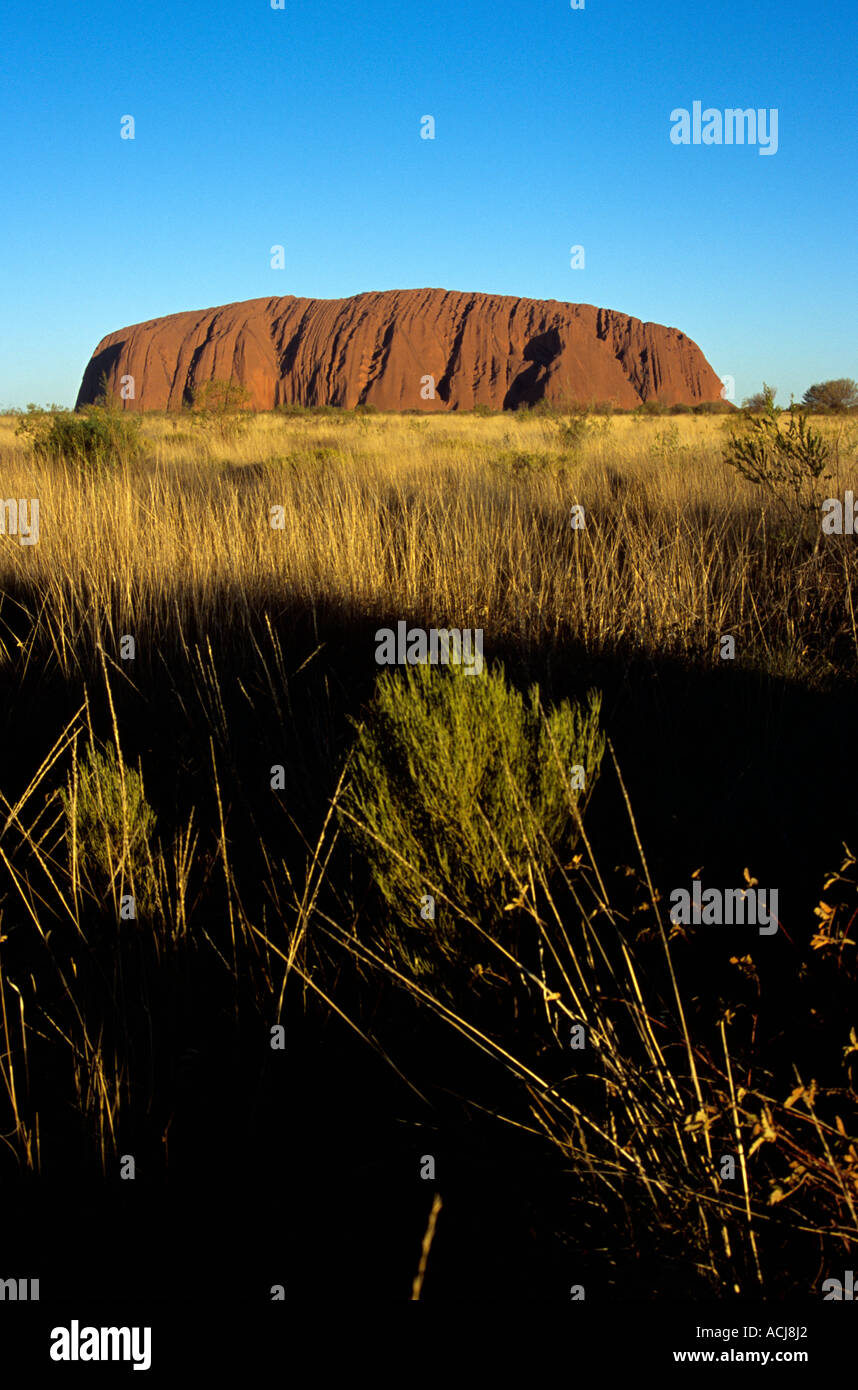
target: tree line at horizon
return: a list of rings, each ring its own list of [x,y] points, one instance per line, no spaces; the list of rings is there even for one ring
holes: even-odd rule
[[[789,407],[775,407],[777,388],[763,381],[762,390],[742,399],[741,409],[753,413],[784,409],[799,409],[818,414],[842,414],[858,412],[858,381],[845,377],[814,383],[804,393],[799,404],[791,397]],[[209,424],[252,410],[249,390],[236,381],[213,379],[201,384],[186,407]],[[570,402],[568,406],[541,401],[532,406],[519,407],[515,413],[529,412],[560,414],[566,410],[576,414],[584,410],[594,414],[615,413],[619,414],[708,413],[719,410],[728,411],[736,408],[726,401],[704,402],[694,407],[683,403],[667,405],[656,398],[642,402],[634,411],[628,412],[609,401],[588,403]],[[8,415],[76,414],[93,408],[85,406],[73,410],[54,402],[44,406],[30,401],[25,408],[9,407],[0,413]],[[292,403],[274,408],[284,413],[322,411],[331,412],[343,409],[332,405],[308,406]],[[103,376],[101,398],[96,404],[106,404],[112,399],[107,380]],[[478,403],[470,413],[484,415],[504,413]],[[364,404],[353,407],[356,412],[377,413],[377,407]]]

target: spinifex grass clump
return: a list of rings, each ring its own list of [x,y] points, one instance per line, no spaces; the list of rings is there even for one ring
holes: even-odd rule
[[[420,665],[380,676],[366,721],[358,727],[352,776],[341,803],[345,826],[367,859],[375,882],[392,911],[382,941],[407,976],[428,978],[445,991],[462,969],[482,964],[498,968],[491,947],[473,926],[476,921],[493,937],[511,936],[512,922],[506,908],[533,891],[534,880],[568,858],[576,837],[577,816],[597,777],[604,746],[598,723],[601,695],[592,690],[585,708],[565,701],[547,714],[541,709],[538,687],[533,686],[526,697],[507,684],[502,667],[474,677],[455,665],[446,670]]]
[[[109,743],[103,752],[90,744],[71,781],[69,791],[61,791],[67,822],[67,839],[70,855],[80,877],[96,889],[112,883],[125,860],[126,881],[138,881],[137,893],[144,892],[149,872],[149,841],[155,826],[155,814],[145,798],[142,777],[138,771],[120,764],[115,747]]]

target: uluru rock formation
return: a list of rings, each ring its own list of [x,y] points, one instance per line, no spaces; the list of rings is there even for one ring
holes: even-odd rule
[[[133,378],[133,397],[125,401],[129,410],[177,409],[191,401],[194,390],[210,379],[238,381],[249,390],[252,408],[264,410],[283,404],[354,406],[367,403],[380,409],[467,410],[478,404],[507,409],[543,399],[558,405],[612,400],[617,407],[632,408],[649,399],[692,405],[720,400],[721,381],[694,342],[678,330],[587,305],[431,289],[367,292],[346,299],[261,298],[204,310],[177,313],[121,329],[103,338],[86,368],[76,405],[90,404],[99,393],[103,374],[112,393],[120,394],[121,378]]]

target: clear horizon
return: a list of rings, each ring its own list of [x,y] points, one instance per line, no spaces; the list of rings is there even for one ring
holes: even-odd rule
[[[53,401],[73,406],[86,364],[100,339],[118,329],[170,314],[274,295],[329,300],[377,290],[436,288],[588,304],[679,329],[698,345],[719,376],[735,378],[735,402],[771,383],[782,406],[819,380],[858,376],[854,321],[858,290],[853,238],[858,208],[853,90],[858,15],[835,2],[786,12],[772,3],[701,14],[671,0],[651,14],[625,0],[555,1],[538,13],[516,0],[499,12],[485,3],[410,12],[387,3],[273,8],[270,0],[246,6],[196,3],[177,13],[160,1],[116,10],[102,3],[15,13],[6,22],[7,73],[1,122],[7,156],[0,361],[0,409]],[[756,143],[730,144],[730,110],[761,112]],[[677,144],[678,111],[689,112],[689,144]],[[121,119],[134,116],[134,139],[121,139]],[[584,268],[571,268],[572,246],[584,246]],[[274,245],[284,246],[284,269],[270,267]],[[435,139],[421,139],[421,120],[435,120]]]

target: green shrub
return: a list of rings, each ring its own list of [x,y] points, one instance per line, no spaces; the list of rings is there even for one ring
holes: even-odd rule
[[[788,426],[781,430],[779,414],[770,402],[765,415],[747,417],[745,429],[731,433],[723,453],[724,460],[750,481],[767,489],[780,499],[789,510],[807,512],[817,509],[821,501],[821,494],[817,485],[830,458],[831,448],[821,435],[808,426],[806,413],[786,413]]]
[[[511,474],[515,477],[520,477],[536,473],[550,471],[552,464],[556,462],[549,454],[542,452],[507,448],[498,451],[494,456],[493,461],[495,466],[503,471]],[[451,447],[458,447],[458,441],[454,440]]]
[[[742,410],[753,414],[768,413],[779,410],[774,404],[777,392],[777,388],[764,382],[761,391],[743,399],[742,404]]]
[[[653,446],[653,452],[658,459],[665,463],[673,463],[677,461],[682,451],[679,430],[677,424],[672,424],[664,430],[656,432]]]
[[[125,766],[121,772],[115,747],[108,743],[103,752],[89,744],[85,757],[78,765],[76,794],[72,783],[61,795],[67,822],[66,833],[70,854],[75,843],[79,873],[96,890],[111,880],[121,862],[126,826],[129,858],[127,870],[144,886],[148,862],[148,843],[155,826],[155,815],[145,798],[141,773]],[[124,771],[124,803],[122,771]]]
[[[202,383],[194,389],[192,403],[192,421],[205,431],[213,431],[223,440],[234,440],[245,432],[249,423],[251,398],[249,390],[237,382],[218,379],[212,379]]]
[[[588,430],[588,411],[584,409],[571,414],[568,419],[560,421],[558,425],[558,435],[560,442],[564,449],[573,455],[577,455],[580,451],[587,436]]]
[[[133,464],[145,457],[146,447],[140,433],[140,417],[125,412],[114,403],[103,397],[96,403],[77,412],[63,411],[51,414],[30,408],[15,432],[27,438],[35,459],[53,464],[65,462],[82,469],[97,470]]]
[[[522,423],[526,423],[535,419],[554,419],[560,414],[558,407],[546,398],[543,397],[532,403],[520,403],[512,408],[512,412],[516,420]]]
[[[423,664],[379,675],[367,718],[357,729],[353,771],[341,801],[342,824],[368,862],[373,878],[391,913],[375,942],[407,977],[431,983],[447,994],[461,971],[471,972],[481,960],[496,970],[498,953],[444,901],[437,898],[435,921],[421,920],[422,895],[440,893],[512,947],[513,922],[505,907],[518,897],[531,869],[550,872],[557,857],[568,856],[576,840],[575,800],[582,810],[598,775],[605,742],[597,724],[602,696],[591,690],[586,708],[565,701],[546,715],[540,709],[538,687],[532,686],[526,698],[507,684],[502,667],[469,676],[460,665],[440,668]],[[583,767],[585,791],[572,790],[571,768]]]
[[[249,479],[255,473],[260,474],[268,466],[280,469],[290,468],[295,472],[314,468],[316,465],[329,463],[341,457],[341,451],[335,447],[319,444],[281,454],[267,456],[256,465],[232,465],[225,472],[234,474],[239,471],[239,466],[244,475]]]
[[[17,407],[11,407],[2,413],[16,417],[21,417],[28,414],[33,415],[55,414],[64,412],[68,413],[70,408],[65,405],[57,403],[51,403],[41,408],[37,403],[29,402],[24,410]]]

